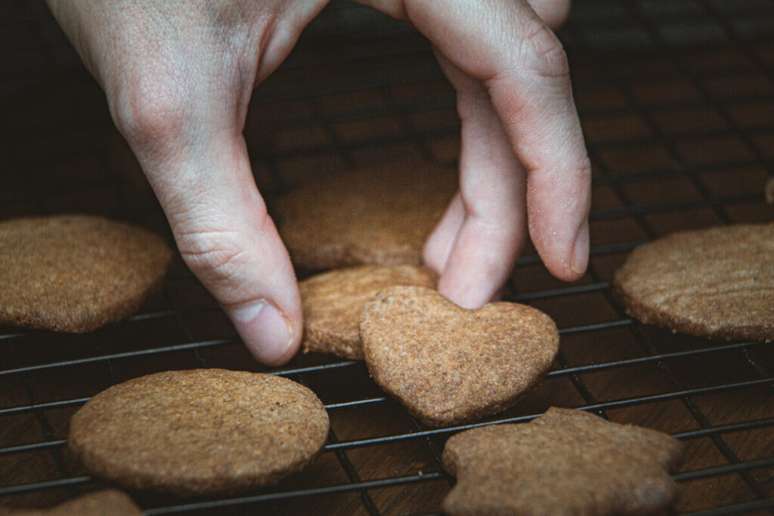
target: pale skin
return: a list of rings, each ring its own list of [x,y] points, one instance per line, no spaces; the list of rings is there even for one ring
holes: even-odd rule
[[[166,214],[184,261],[223,307],[253,356],[266,365],[284,364],[297,352],[302,334],[302,313],[296,278],[286,250],[253,179],[242,132],[252,91],[283,62],[306,26],[326,4],[328,0],[77,0],[49,0],[49,7],[105,91],[112,116],[137,157]],[[462,131],[459,191],[425,245],[424,262],[440,274],[439,292],[462,307],[477,308],[492,299],[505,282],[528,234],[549,271],[561,280],[577,280],[587,268],[589,245],[590,166],[572,96],[566,55],[551,28],[563,23],[570,0],[360,0],[365,4],[410,23],[431,42],[444,71],[457,92]]]

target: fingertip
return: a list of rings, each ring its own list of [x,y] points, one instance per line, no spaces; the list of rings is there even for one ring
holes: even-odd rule
[[[576,276],[574,279],[582,277],[585,273],[589,262],[590,242],[589,225],[587,219],[581,226],[575,239],[573,247],[571,262],[571,271]]]
[[[561,168],[543,168],[548,172],[537,171],[529,178],[528,195],[528,221],[529,233],[540,257],[552,275],[564,281],[575,281],[583,276],[588,266],[590,243],[588,219],[591,201],[591,180],[590,167],[583,164],[577,167]],[[559,170],[552,174],[551,170]]]
[[[423,251],[423,264],[430,269],[440,277],[443,272],[444,265],[435,246],[434,247],[429,240],[425,245]]]
[[[568,282],[577,281],[585,274],[589,259],[589,235],[588,222],[583,222],[574,237],[559,239],[556,234],[552,233],[553,238],[546,238],[531,231],[534,243],[539,255],[549,272],[558,279]]]
[[[439,283],[439,292],[445,297],[459,306],[468,309],[477,309],[490,302],[508,280],[523,242],[524,236],[522,217],[508,225],[503,218],[496,219],[496,223],[489,223],[485,220],[475,216],[467,219],[458,236]]]
[[[261,363],[270,366],[277,366],[285,364],[294,356],[298,349],[300,340],[300,332],[295,330],[290,320],[271,302],[263,299],[247,304],[231,310],[230,316],[249,351]]]
[[[490,300],[491,294],[483,289],[481,284],[476,285],[469,282],[462,281],[447,273],[442,276],[438,285],[438,290],[441,295],[458,306],[465,309],[474,310],[480,308]]]
[[[476,309],[480,307],[470,299],[470,296],[462,295],[454,289],[447,286],[439,282],[439,286],[438,290],[441,295],[459,307],[469,309]]]

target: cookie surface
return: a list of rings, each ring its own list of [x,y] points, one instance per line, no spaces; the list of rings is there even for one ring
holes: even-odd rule
[[[397,398],[423,423],[430,426],[442,426],[472,420],[501,411],[511,406],[522,393],[537,382],[550,367],[558,351],[559,337],[555,324],[546,314],[525,305],[501,302],[489,304],[478,310],[466,310],[455,305],[433,290],[421,287],[393,287],[383,291],[365,306],[360,331],[366,363],[373,378],[386,392]]]
[[[296,266],[308,270],[321,270],[339,267],[365,264],[392,265],[406,264],[419,265],[424,242],[441,217],[457,188],[457,177],[454,171],[425,163],[413,163],[384,166],[336,173],[308,182],[278,200],[275,212],[280,233]]]
[[[349,359],[363,359],[363,354],[359,331],[359,325],[363,309],[366,303],[384,288],[400,285],[412,285],[434,287],[437,280],[435,274],[427,268],[406,265],[389,267],[381,266],[363,266],[337,270],[315,275],[299,283],[304,313],[304,330],[303,347],[305,351],[316,351],[330,353]]]
[[[315,457],[327,438],[329,423],[324,406],[312,391],[288,379],[266,374],[216,369],[163,372],[141,377],[109,388],[93,398],[72,417],[70,428],[69,447],[91,473],[130,488],[169,492],[184,496],[235,492],[272,483],[289,474],[300,470]]]
[[[454,435],[447,441],[443,454],[444,468],[457,478],[457,483],[443,502],[444,512],[452,516],[496,514],[605,515],[612,514],[648,514],[671,505],[675,495],[675,485],[668,473],[680,460],[682,444],[672,437],[653,430],[608,422],[594,415],[577,410],[550,408],[544,415],[526,424],[505,424],[474,429]]]
[[[120,491],[113,489],[109,489],[84,495],[48,509],[41,509],[10,511],[9,516],[103,516],[107,515],[116,516],[141,516],[142,512],[134,503],[129,496]]]
[[[161,282],[172,257],[172,251],[160,237],[147,230],[95,216],[77,215],[62,215],[49,217],[16,219],[0,222],[0,304],[0,324],[67,332],[87,332],[131,315],[139,309],[147,297]]]
[[[774,340],[774,223],[769,224],[724,226],[696,231],[679,232],[641,246],[633,251],[615,275],[614,286],[630,314],[645,323],[668,327],[673,330],[693,335],[729,339]]]

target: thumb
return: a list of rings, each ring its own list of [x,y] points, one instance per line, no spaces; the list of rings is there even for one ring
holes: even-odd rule
[[[244,141],[240,134],[227,131],[225,135],[200,139],[159,159],[157,153],[140,154],[140,159],[171,225],[178,247],[185,262],[222,306],[249,350],[261,362],[268,365],[279,365],[289,360],[298,349],[302,331],[302,315],[296,278],[286,250],[253,179]]]

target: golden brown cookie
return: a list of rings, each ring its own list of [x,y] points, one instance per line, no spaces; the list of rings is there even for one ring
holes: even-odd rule
[[[443,213],[457,188],[457,178],[454,170],[442,168],[424,162],[367,168],[331,174],[308,182],[278,200],[275,212],[280,232],[295,265],[305,270],[320,270],[362,264],[393,265],[404,264],[420,265],[423,244]]]
[[[235,492],[271,483],[300,470],[315,457],[325,442],[328,433],[329,421],[324,406],[312,391],[293,381],[273,375],[217,369],[162,372],[134,379],[107,389],[93,398],[72,417],[70,429],[69,447],[91,473],[132,489],[146,489],[184,495],[199,495]]]
[[[9,514],[15,516],[141,516],[142,512],[134,503],[129,496],[118,490],[110,489],[87,494],[48,509],[20,510],[10,512]]]
[[[693,335],[729,339],[746,339],[764,341],[774,339],[774,223],[765,224],[731,225],[696,231],[679,232],[641,246],[633,251],[615,275],[614,285],[628,312],[634,317],[645,323],[668,327],[673,330]]]
[[[172,251],[161,238],[147,230],[95,216],[79,215],[62,215],[53,217],[23,218],[0,222],[0,324],[67,332],[87,332],[131,315],[138,310],[151,292],[160,285],[172,257]]]
[[[364,305],[381,290],[388,287],[400,285],[412,285],[434,287],[437,280],[436,275],[429,269],[415,266],[406,265],[389,267],[377,266],[363,266],[337,270],[318,274],[299,283],[303,306],[304,318],[304,330],[303,347],[305,351],[329,352],[348,359],[362,359],[363,355],[359,332],[359,325]]]
[[[434,290],[421,287],[393,287],[383,291],[365,306],[360,329],[366,363],[374,380],[388,393],[397,398],[425,425],[442,426],[472,420],[501,411],[511,406],[522,393],[537,382],[550,367],[558,351],[559,337],[555,324],[547,315],[529,306],[505,302],[491,303],[478,310],[465,310],[447,300]]]
[[[452,516],[496,514],[603,515],[616,514],[649,514],[669,506],[675,498],[675,485],[668,473],[679,462],[682,451],[682,444],[670,436],[653,430],[608,422],[592,414],[570,409],[550,408],[544,415],[527,424],[512,424],[483,427],[456,434],[447,441],[443,454],[444,468],[457,478],[457,483],[442,503],[444,512]]]

